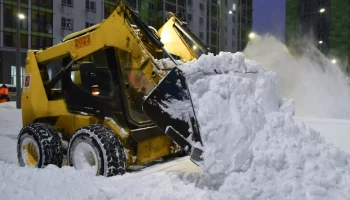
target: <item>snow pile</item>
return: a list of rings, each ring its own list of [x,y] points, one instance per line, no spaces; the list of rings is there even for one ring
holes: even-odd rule
[[[317,132],[306,128],[297,126],[294,122],[291,116],[282,112],[278,112],[267,115],[267,122],[263,130],[258,133],[251,147],[254,158],[249,169],[244,173],[233,173],[227,174],[227,177],[217,193],[214,195],[217,199],[226,198],[229,196],[233,199],[339,199],[348,199],[350,194],[350,190],[348,186],[350,182],[349,156],[343,152],[324,141]]]
[[[203,179],[211,186],[219,190],[213,194],[214,199],[345,199],[349,197],[350,190],[347,186],[350,182],[349,156],[324,141],[317,132],[304,127],[300,124],[293,121],[293,117],[295,109],[294,101],[285,99],[279,97],[277,74],[269,71],[262,66],[255,62],[244,58],[242,53],[221,53],[217,56],[209,55],[201,57],[197,62],[188,64],[180,68],[187,74],[190,89],[201,131],[201,135],[205,148],[203,155],[204,161],[202,168],[204,172]],[[216,69],[224,74],[209,75],[208,73]],[[245,75],[244,72],[249,72],[254,75]]]
[[[278,83],[276,74],[268,71],[255,62],[249,60],[245,61],[244,55],[241,53],[234,54],[221,52],[218,56],[211,55],[203,56],[196,62],[182,66],[180,67],[186,74],[197,116],[201,130],[201,136],[205,146],[204,157],[204,169],[211,174],[219,174],[223,172],[228,173],[240,171],[245,171],[250,164],[252,158],[251,145],[255,138],[256,133],[260,131],[266,122],[265,113],[277,111],[279,107]],[[215,70],[215,74],[211,73]]]

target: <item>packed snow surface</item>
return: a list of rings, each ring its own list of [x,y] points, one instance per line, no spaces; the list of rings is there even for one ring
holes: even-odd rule
[[[349,155],[329,144],[314,130],[294,121],[295,105],[294,101],[280,98],[278,74],[268,70],[258,63],[248,59],[241,53],[222,53],[216,56],[210,54],[201,56],[198,61],[180,66],[186,73],[204,145],[204,163],[199,167],[194,166],[187,157],[156,165],[137,171],[131,171],[122,176],[110,177],[96,177],[67,166],[60,168],[50,166],[44,169],[19,168],[16,158],[16,137],[20,128],[20,112],[10,103],[0,104],[0,139],[3,151],[8,151],[9,156],[0,152],[0,199],[86,199],[99,200],[122,199],[275,199],[348,199],[350,195],[350,178]]]

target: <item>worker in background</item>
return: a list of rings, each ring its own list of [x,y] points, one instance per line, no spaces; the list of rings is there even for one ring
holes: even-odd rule
[[[0,103],[4,103],[9,101],[8,92],[9,94],[8,88],[4,83],[0,88]]]

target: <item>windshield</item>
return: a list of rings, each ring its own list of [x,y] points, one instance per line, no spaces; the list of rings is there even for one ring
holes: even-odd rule
[[[181,23],[177,21],[175,24],[175,28],[180,32],[182,36],[192,49],[192,51],[194,51],[197,56],[198,57],[199,57],[203,54],[209,53],[208,52],[208,50],[204,44],[195,36],[187,25],[188,24]]]
[[[125,89],[127,101],[129,113],[132,119],[138,123],[145,123],[149,122],[149,118],[145,115],[142,109],[142,105],[145,96],[146,96],[154,89],[154,85],[149,81],[144,71],[139,68],[133,68],[131,62],[131,53],[122,50],[118,50],[118,55],[120,62],[122,72],[123,80],[125,85],[126,91]]]

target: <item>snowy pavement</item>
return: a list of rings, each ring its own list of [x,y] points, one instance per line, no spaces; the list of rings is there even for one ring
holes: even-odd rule
[[[16,103],[14,102],[8,102],[10,103],[6,103],[0,104],[0,138],[0,142],[1,152],[0,161],[4,161],[8,163],[17,163],[17,156],[16,149],[17,135],[22,127],[21,110],[16,109]]]

